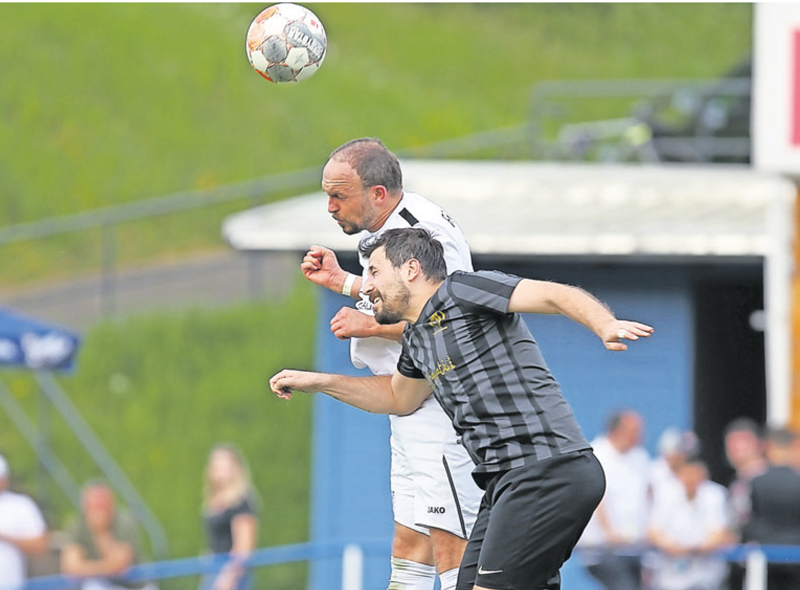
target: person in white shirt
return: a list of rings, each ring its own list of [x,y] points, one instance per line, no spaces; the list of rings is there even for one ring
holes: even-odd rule
[[[656,496],[652,510],[648,530],[648,538],[655,552],[648,564],[651,569],[651,586],[653,590],[719,590],[726,579],[727,565],[725,559],[714,554],[718,550],[734,540],[727,523],[726,491],[724,487],[709,480],[707,468],[699,458],[693,457],[687,459],[677,472],[681,487],[671,488]]]
[[[0,590],[11,590],[23,587],[27,576],[27,556],[43,554],[48,548],[48,533],[46,523],[40,510],[34,501],[28,496],[13,492],[9,488],[9,467],[4,457],[0,456]]]
[[[615,413],[610,417],[605,433],[592,441],[592,447],[605,472],[607,484],[605,495],[584,532],[578,545],[583,563],[589,573],[608,590],[641,590],[641,561],[639,553],[645,540],[647,517],[650,456],[641,445],[643,422],[641,416],[632,410],[623,410]]]
[[[659,456],[652,462],[650,473],[650,492],[652,498],[670,488],[680,487],[682,485],[677,475],[678,471],[688,458],[696,456],[699,452],[699,440],[695,433],[690,431],[682,432],[675,428],[671,427],[664,430],[659,438],[658,445]]]
[[[482,494],[472,477],[474,465],[448,417],[431,396],[411,415],[390,417],[391,439],[391,492],[395,526],[393,539],[389,590],[433,590],[438,572],[441,590],[453,590],[463,554],[477,514]],[[418,227],[428,230],[443,247],[448,274],[458,270],[471,271],[473,267],[468,243],[459,227],[446,211],[423,196],[404,189],[401,167],[396,157],[377,138],[362,138],[348,142],[333,151],[323,170],[322,187],[328,197],[328,212],[344,233],[365,240],[394,228]],[[369,262],[361,256],[362,275],[350,274],[340,267],[335,252],[316,244],[309,249],[300,266],[304,276],[314,283],[357,300],[354,306],[343,306],[331,320],[331,331],[338,339],[350,341],[351,361],[356,368],[367,368],[375,375],[393,375],[400,355],[402,330],[406,322],[381,326],[375,321],[371,301],[360,292]]]

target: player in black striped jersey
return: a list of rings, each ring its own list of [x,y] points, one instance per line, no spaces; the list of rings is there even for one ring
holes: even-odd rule
[[[460,568],[457,590],[502,588],[511,590],[556,589],[560,587],[559,569],[571,552],[604,492],[604,475],[533,338],[518,313],[562,314],[590,328],[612,352],[627,350],[626,341],[649,336],[654,330],[644,323],[617,319],[605,305],[583,290],[571,286],[516,277],[497,272],[456,273],[446,277],[441,247],[424,229],[389,229],[361,251],[369,257],[368,278],[361,290],[371,298],[378,322],[409,321],[403,335],[403,351],[394,376],[356,377],[284,370],[272,377],[269,385],[278,396],[289,397],[292,391],[321,392],[370,412],[403,414],[414,411],[432,391],[455,425],[476,465],[473,477],[486,492]]]

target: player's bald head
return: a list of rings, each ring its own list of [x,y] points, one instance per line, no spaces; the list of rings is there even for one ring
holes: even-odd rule
[[[390,192],[402,191],[402,171],[398,160],[394,154],[388,150],[380,139],[367,137],[349,141],[338,148],[331,153],[329,160],[343,161],[347,163],[354,169],[361,180],[365,188],[379,185],[384,187]]]

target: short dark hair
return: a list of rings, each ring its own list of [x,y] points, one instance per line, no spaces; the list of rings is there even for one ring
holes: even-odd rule
[[[402,171],[397,157],[377,138],[366,137],[349,141],[336,149],[331,153],[329,160],[340,160],[348,163],[357,173],[365,188],[378,185],[384,186],[389,192],[402,190],[403,186]]]
[[[796,433],[790,429],[783,427],[778,427],[774,428],[770,428],[767,433],[766,437],[768,442],[779,447],[785,448],[790,446],[797,437]]]
[[[624,418],[629,415],[638,416],[638,415],[634,410],[627,408],[615,409],[607,418],[606,423],[606,432],[613,432],[619,428]]]
[[[394,268],[398,268],[408,261],[414,259],[420,263],[422,274],[431,281],[443,281],[447,275],[443,246],[428,230],[420,228],[396,228],[385,231],[377,237],[364,239],[359,245],[359,252],[364,258],[369,258],[374,251],[381,247],[384,248],[386,257]]]
[[[724,436],[728,436],[731,432],[748,432],[752,434],[757,438],[761,439],[763,436],[762,430],[758,423],[753,419],[749,417],[739,417],[728,423],[724,430]]]

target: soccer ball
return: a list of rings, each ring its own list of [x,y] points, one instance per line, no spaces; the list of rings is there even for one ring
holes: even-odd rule
[[[246,47],[248,60],[257,73],[272,83],[301,82],[314,74],[323,62],[327,46],[326,34],[321,22],[314,13],[302,6],[291,3],[281,3],[266,8],[254,18],[247,32]]]

